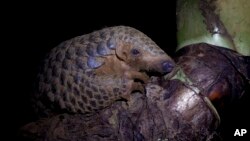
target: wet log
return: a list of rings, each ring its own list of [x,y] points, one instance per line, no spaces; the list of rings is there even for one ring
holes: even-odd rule
[[[67,140],[76,141],[86,140],[90,141],[103,140],[117,140],[126,141],[130,140],[141,141],[166,140],[170,141],[205,140],[222,140],[217,130],[222,120],[220,117],[220,112],[227,105],[241,97],[245,89],[249,83],[249,57],[242,56],[233,51],[203,43],[185,46],[177,52],[175,59],[178,66],[173,73],[161,78],[155,77],[151,77],[151,81],[146,86],[146,94],[136,93],[132,94],[130,101],[117,101],[110,106],[92,115],[71,114],[65,113],[48,118],[29,123],[21,128],[19,134],[21,138],[26,140],[43,141],[43,140],[50,141],[63,141]]]

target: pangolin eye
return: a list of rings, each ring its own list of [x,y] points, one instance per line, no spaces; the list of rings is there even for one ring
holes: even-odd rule
[[[140,54],[140,51],[136,49],[132,49],[131,52],[133,55],[137,55]]]

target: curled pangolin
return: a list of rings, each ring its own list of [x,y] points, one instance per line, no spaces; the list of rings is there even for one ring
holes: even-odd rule
[[[122,98],[129,100],[129,97],[132,91],[144,91],[144,87],[142,82],[146,82],[148,78],[146,71],[154,71],[162,73],[167,73],[171,72],[174,66],[174,63],[170,57],[154,43],[151,39],[141,32],[133,28],[124,26],[116,26],[114,27],[110,27],[84,35],[73,38],[62,43],[58,46],[51,50],[46,59],[42,70],[39,74],[38,88],[35,97],[36,108],[38,113],[49,114],[48,112],[52,110],[64,110],[75,113],[90,113],[104,108],[108,106],[113,102]]]

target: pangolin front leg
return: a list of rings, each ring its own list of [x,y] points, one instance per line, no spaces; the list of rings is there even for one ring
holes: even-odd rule
[[[155,71],[161,74],[163,74],[171,72],[175,65],[172,59],[153,41],[145,34],[131,27],[121,26],[116,26],[114,27],[109,27],[84,35],[73,38],[62,43],[50,51],[48,55],[46,56],[42,70],[39,74],[38,81],[37,90],[34,97],[35,106],[39,111],[43,112],[48,110],[57,113],[63,112],[78,113],[94,112],[102,109],[121,98],[129,99],[129,95],[134,91],[139,91],[145,94],[144,84],[146,84],[149,78],[146,73],[148,71]]]

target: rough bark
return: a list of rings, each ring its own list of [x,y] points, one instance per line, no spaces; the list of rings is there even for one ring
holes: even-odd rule
[[[175,72],[174,76],[181,70],[184,72],[186,80],[177,79],[178,77],[172,77],[168,79],[152,77],[151,82],[146,85],[147,95],[137,93],[132,94],[131,101],[117,101],[109,107],[106,108],[93,115],[69,114],[65,113],[48,118],[29,123],[21,128],[20,133],[20,138],[28,140],[40,141],[44,140],[49,141],[64,141],[69,140],[74,141],[89,140],[120,140],[124,141],[133,140],[137,141],[174,140],[182,141],[193,140],[219,140],[221,139],[216,131],[221,121],[218,111],[221,109],[221,103],[229,104],[228,99],[232,101],[240,97],[249,80],[249,75],[247,71],[247,60],[249,63],[249,58],[245,58],[229,50],[225,50],[218,47],[205,44],[198,44],[188,46],[178,51],[175,59],[180,68]],[[223,88],[223,91],[218,91],[219,97],[215,100],[209,97],[218,88]],[[240,69],[233,64],[237,62],[241,64]],[[223,52],[228,52],[231,56],[226,56]],[[216,104],[216,110],[212,103]]]

